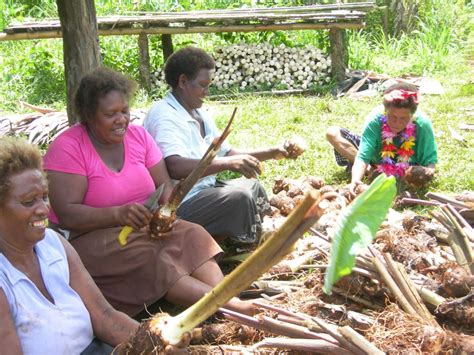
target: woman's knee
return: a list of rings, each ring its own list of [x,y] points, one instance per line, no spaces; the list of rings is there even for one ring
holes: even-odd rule
[[[250,189],[235,186],[235,187],[230,188],[227,192],[228,196],[227,196],[230,203],[232,204],[237,203],[248,202],[252,202],[253,200],[253,195]]]

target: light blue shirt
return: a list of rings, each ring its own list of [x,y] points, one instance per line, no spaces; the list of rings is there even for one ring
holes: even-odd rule
[[[63,247],[57,234],[47,228],[44,239],[35,244],[35,251],[37,255],[44,283],[54,301],[54,305],[45,297],[28,277],[13,266],[4,255],[0,253],[0,287],[5,293],[11,312],[12,317],[21,345],[24,354],[40,355],[63,354],[68,355],[79,354],[89,345],[93,338],[93,331],[90,316],[81,298],[70,286],[68,261]]]
[[[215,137],[219,136],[221,133],[217,128],[212,118],[207,115],[204,110],[195,110],[203,120],[205,133],[204,139],[201,135],[199,123],[186,111],[176,99],[170,91],[162,100],[154,103],[144,119],[144,127],[151,135],[157,143],[165,158],[174,155],[192,159],[201,159],[204,154]],[[210,175],[200,179],[186,196],[183,202],[191,198],[204,189],[215,185],[216,179],[214,175]],[[230,146],[224,142],[217,156],[224,156],[230,151]]]

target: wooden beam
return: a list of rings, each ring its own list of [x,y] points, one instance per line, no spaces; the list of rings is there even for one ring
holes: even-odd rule
[[[99,30],[98,34],[104,36],[129,35],[152,34],[182,34],[205,33],[238,32],[270,31],[281,30],[315,30],[336,28],[337,29],[359,29],[364,27],[364,23],[344,22],[332,22],[330,23],[298,23],[282,24],[254,25],[204,26],[182,27],[164,27],[142,28],[117,28],[106,30]],[[0,33],[0,41],[15,40],[29,40],[38,39],[61,38],[61,31],[46,31],[29,33],[28,32],[11,34]]]

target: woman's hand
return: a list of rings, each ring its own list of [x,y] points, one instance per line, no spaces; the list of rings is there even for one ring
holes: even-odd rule
[[[235,172],[240,173],[247,178],[255,178],[262,173],[262,167],[260,161],[256,158],[251,155],[247,154],[240,154],[238,155],[232,155],[221,158],[225,160],[226,169]]]
[[[132,227],[134,230],[138,230],[145,226],[149,225],[150,222],[153,215],[146,207],[137,203],[120,206],[117,210],[117,220],[119,225],[128,226]]]
[[[428,182],[433,179],[435,173],[435,169],[431,167],[415,166],[410,166],[406,171],[404,179],[408,184],[416,187],[420,187]]]
[[[365,191],[368,187],[369,186],[365,184],[358,180],[354,181],[352,181],[347,187],[352,197],[354,198],[359,194]]]

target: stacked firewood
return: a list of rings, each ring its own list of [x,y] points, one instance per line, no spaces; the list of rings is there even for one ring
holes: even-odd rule
[[[242,90],[306,90],[312,87],[325,85],[330,82],[331,59],[319,49],[310,46],[302,48],[288,47],[283,44],[274,47],[269,44],[239,44],[217,49],[213,56],[216,62],[216,70],[213,83],[219,92],[233,89]],[[155,88],[161,89],[167,87],[162,69],[158,69],[152,75],[152,81]]]

